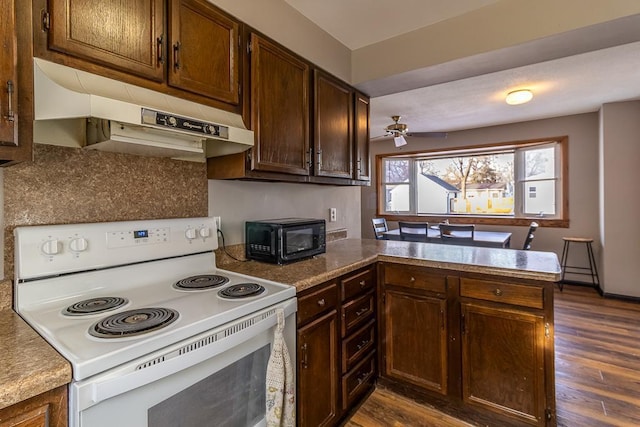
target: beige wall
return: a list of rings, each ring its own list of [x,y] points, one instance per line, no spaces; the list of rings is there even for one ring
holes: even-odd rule
[[[533,250],[552,251],[560,256],[562,249],[562,236],[589,236],[595,238],[594,252],[599,256],[601,248],[598,230],[599,225],[598,202],[598,113],[585,114],[456,132],[451,132],[447,139],[408,138],[408,145],[404,147],[404,151],[411,151],[455,147],[569,135],[569,194],[570,228],[539,228],[533,243]],[[373,180],[372,187],[362,188],[362,221],[363,237],[373,238],[371,219],[376,213],[376,202],[375,185]],[[513,233],[512,247],[516,248],[521,247],[527,231],[526,227],[490,226],[479,226],[479,229],[508,231]],[[375,141],[371,142],[372,166],[375,166],[375,154],[396,153],[403,151],[393,148],[393,140]],[[389,223],[394,229],[397,224]]]
[[[247,220],[291,217],[319,218],[327,220],[327,231],[346,229],[348,238],[359,238],[361,234],[360,221],[360,188],[287,183],[249,182],[233,181],[209,180],[209,215],[222,217],[222,227],[227,245],[244,243],[244,223]],[[337,208],[337,222],[329,222],[329,208]]]
[[[640,157],[640,101],[603,104],[600,114],[601,124],[600,150],[601,154],[599,174],[601,190],[601,227],[600,231],[603,248],[603,267],[600,273],[605,293],[640,297],[640,287],[637,282],[640,275],[640,264],[636,263],[640,249],[640,223],[637,218],[640,207],[638,195],[636,174]]]

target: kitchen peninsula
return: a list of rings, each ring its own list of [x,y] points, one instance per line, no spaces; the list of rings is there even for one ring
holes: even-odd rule
[[[561,272],[556,253],[377,240],[345,239],[327,244],[327,254],[284,266],[254,262],[235,262],[219,267],[292,285],[298,289],[298,420],[302,426],[336,425],[352,412],[377,382],[461,418],[487,424],[556,426],[555,410],[553,288]]]
[[[300,372],[303,361],[312,371],[314,344],[323,341],[303,340],[327,333],[331,337],[330,372],[320,372],[331,381],[316,382],[311,400],[328,406],[313,409],[299,408],[300,425],[315,425],[315,419],[326,420],[326,425],[336,425],[365,396],[378,378],[379,383],[400,389],[414,397],[433,403],[437,407],[455,409],[460,418],[474,416],[476,420],[505,419],[505,425],[555,425],[553,345],[553,285],[561,277],[557,256],[553,253],[387,241],[346,239],[328,243],[326,254],[285,266],[272,265],[253,261],[224,263],[220,255],[218,268],[294,285],[298,292],[298,355],[306,342],[307,359],[298,356],[299,402],[306,402],[304,384],[313,379]],[[1,379],[0,388],[16,398],[1,400],[0,416],[20,405],[20,401],[42,393],[41,383],[51,376],[69,378],[69,368],[53,364],[51,374],[32,364],[18,364],[11,374]],[[2,342],[10,343],[27,326],[13,313],[11,325],[2,332]],[[37,336],[14,350],[26,354],[46,343]],[[322,402],[319,384],[329,384],[329,403]],[[16,378],[31,378],[29,382],[15,381]]]

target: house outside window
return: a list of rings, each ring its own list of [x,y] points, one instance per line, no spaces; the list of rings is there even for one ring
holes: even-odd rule
[[[566,190],[566,179],[563,175],[565,154],[567,141],[566,137],[555,140],[534,141],[442,151],[378,156],[378,162],[381,191],[378,195],[379,214],[390,216],[430,216],[443,217],[468,216],[478,218],[503,218],[508,219],[531,218],[564,221]]]

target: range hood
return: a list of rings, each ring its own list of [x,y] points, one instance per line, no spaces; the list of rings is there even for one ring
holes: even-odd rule
[[[166,157],[194,161],[203,161],[208,157],[220,156],[245,151],[254,145],[254,133],[246,128],[240,115],[221,110],[40,59],[34,57],[34,142],[140,155]]]

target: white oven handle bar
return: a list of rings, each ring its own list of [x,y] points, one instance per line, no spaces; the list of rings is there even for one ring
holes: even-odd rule
[[[297,300],[293,298],[270,307],[218,328],[198,335],[189,339],[153,353],[145,357],[128,363],[108,372],[71,384],[77,392],[72,394],[77,401],[71,403],[77,411],[81,411],[110,398],[148,384],[181,371],[202,362],[228,350],[260,334],[277,324],[276,308],[283,308],[286,318],[297,311]]]

